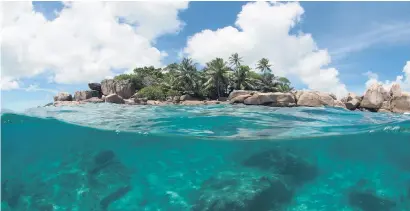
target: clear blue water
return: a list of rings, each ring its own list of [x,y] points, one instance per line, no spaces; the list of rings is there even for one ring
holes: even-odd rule
[[[1,118],[1,154],[2,210],[48,211],[53,210],[76,211],[135,210],[252,211],[314,211],[318,210],[367,211],[410,210],[410,116],[384,113],[355,112],[332,108],[273,108],[269,107],[220,105],[212,106],[135,106],[100,104],[91,104],[74,107],[59,107],[35,108],[19,114],[3,112]]]

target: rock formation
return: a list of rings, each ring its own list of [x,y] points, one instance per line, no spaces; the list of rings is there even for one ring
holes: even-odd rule
[[[131,80],[118,80],[110,79],[106,79],[101,82],[101,86],[102,94],[107,96],[110,94],[116,94],[122,97],[123,98],[127,99],[134,95],[136,88],[134,84],[133,84]]]
[[[268,105],[280,107],[287,107],[294,106],[296,105],[296,101],[294,95],[290,93],[284,93],[276,92],[274,93],[256,93],[249,97],[244,100],[244,104],[249,105]]]
[[[123,104],[125,103],[124,99],[120,96],[116,94],[109,94],[109,95],[105,97],[105,102],[119,104]]]
[[[66,92],[62,92],[58,93],[55,97],[54,95],[54,101],[71,101],[73,100],[72,95]]]

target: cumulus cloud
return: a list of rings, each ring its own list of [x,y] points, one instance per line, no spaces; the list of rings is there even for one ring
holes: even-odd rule
[[[19,88],[19,84],[17,80],[14,80],[8,77],[1,77],[0,82],[0,86],[1,90],[8,90],[17,89]]]
[[[406,91],[410,91],[410,61],[407,61],[404,67],[403,68],[403,73],[402,75],[398,75],[394,81],[386,80],[384,82],[379,80],[378,74],[374,73],[370,71],[364,74],[368,76],[368,80],[366,82],[366,88],[370,87],[372,84],[377,83],[381,84],[386,90],[390,90],[391,86],[395,83],[400,84],[401,88]]]
[[[47,20],[42,13],[34,12],[32,2],[2,2],[2,21],[1,42],[2,78],[7,77],[8,83],[2,81],[2,87],[17,87],[16,82],[21,78],[28,78],[46,72],[51,74],[51,81],[64,84],[80,83],[100,80],[113,75],[112,69],[130,69],[140,65],[151,65],[160,66],[162,58],[168,54],[152,46],[156,38],[164,34],[178,32],[184,24],[178,17],[178,12],[187,8],[188,2],[163,2],[159,3],[133,2],[73,2],[67,3],[54,20]]]
[[[246,4],[242,7],[242,11],[237,15],[235,26],[227,26],[214,31],[207,29],[195,34],[188,39],[184,52],[188,56],[202,64],[207,62],[216,57],[221,57],[227,59],[229,55],[236,52],[243,57],[244,61],[254,67],[257,61],[264,57],[269,59],[273,65],[273,73],[284,76],[291,75],[298,77],[305,84],[311,89],[332,92],[339,96],[344,96],[347,92],[345,85],[341,83],[338,77],[339,72],[334,68],[326,67],[330,64],[331,59],[327,50],[318,49],[317,45],[310,34],[305,34],[301,32],[297,34],[291,34],[290,30],[301,21],[301,17],[304,11],[300,4],[295,2],[289,3],[254,2]]]

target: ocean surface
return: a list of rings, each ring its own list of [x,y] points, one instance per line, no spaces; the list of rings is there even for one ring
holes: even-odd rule
[[[129,211],[133,210],[192,211],[395,211],[410,211],[410,115],[348,111],[335,108],[279,108],[237,105],[189,106],[134,106],[107,104],[88,104],[75,107],[45,107],[29,109],[23,113],[1,112],[1,210],[32,211]]]

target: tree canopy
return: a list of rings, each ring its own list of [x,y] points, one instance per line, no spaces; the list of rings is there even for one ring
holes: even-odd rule
[[[170,64],[164,68],[146,67],[138,67],[133,70],[134,73],[117,75],[114,79],[118,80],[130,79],[137,87],[137,91],[141,90],[141,94],[152,96],[151,98],[163,99],[168,96],[187,94],[200,98],[205,98],[216,99],[228,96],[232,90],[252,90],[264,92],[288,92],[292,91],[291,82],[285,77],[276,77],[272,72],[272,66],[267,58],[263,58],[257,62],[255,69],[261,73],[254,71],[250,66],[243,64],[243,58],[238,55],[238,53],[233,53],[226,62],[221,58],[216,58],[208,62],[202,70],[197,70],[197,65],[191,58],[185,58],[179,63],[174,63]]]

